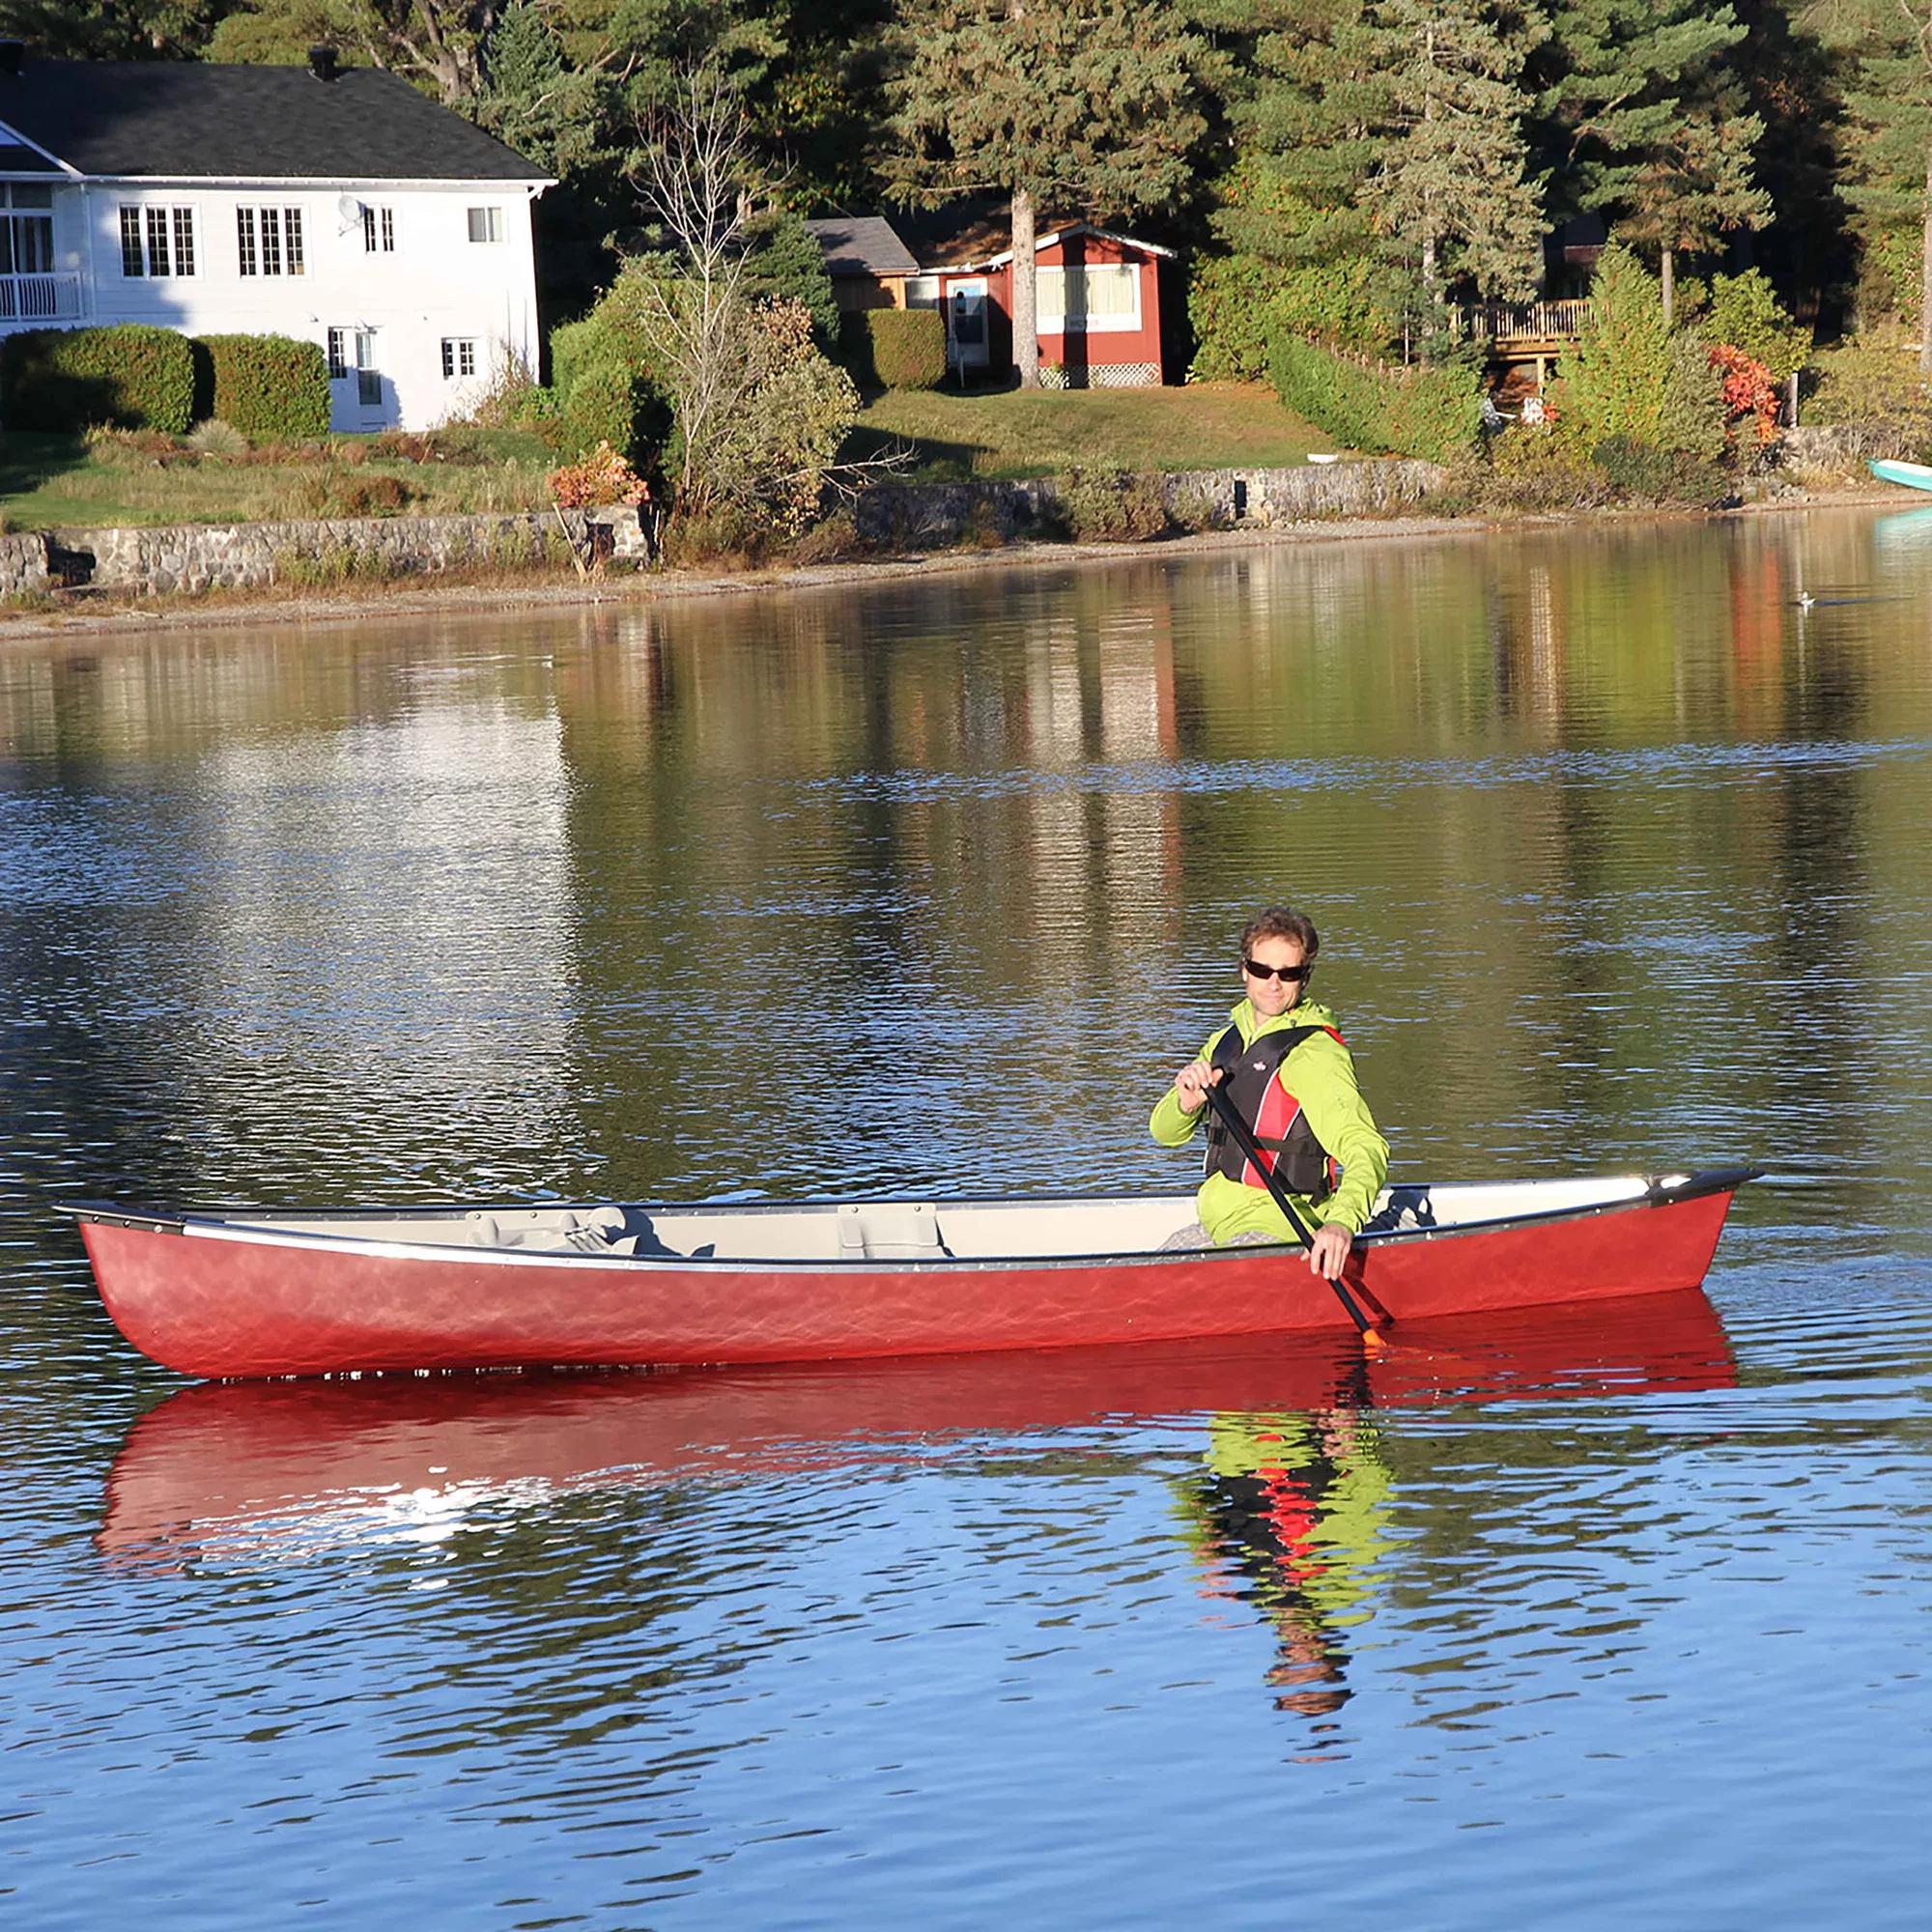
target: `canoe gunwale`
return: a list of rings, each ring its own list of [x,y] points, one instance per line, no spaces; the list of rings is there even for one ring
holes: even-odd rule
[[[1130,1267],[1262,1258],[1275,1253],[1300,1254],[1293,1241],[1192,1250],[1137,1250],[1069,1254],[914,1258],[631,1255],[358,1237],[352,1233],[283,1232],[246,1216],[345,1221],[457,1217],[472,1210],[463,1204],[408,1208],[268,1209],[258,1207],[180,1208],[107,1201],[76,1201],[55,1204],[77,1222],[263,1246],[406,1261],[451,1260],[492,1265],[615,1269],[636,1273],[677,1272],[843,1274],[966,1273],[1065,1268]],[[1363,1248],[1404,1247],[1672,1206],[1736,1189],[1767,1172],[1759,1165],[1737,1165],[1655,1176],[1633,1175],[1644,1192],[1620,1199],[1450,1224],[1381,1230],[1356,1237]],[[1052,1206],[1058,1201],[1141,1200],[1145,1194],[948,1197],[952,1206]],[[864,1197],[823,1201],[691,1204],[731,1213],[794,1212],[802,1208],[832,1209]],[[575,1203],[517,1203],[517,1208],[570,1209]],[[664,1212],[669,1204],[616,1204],[642,1213]],[[903,1197],[875,1197],[882,1206]]]

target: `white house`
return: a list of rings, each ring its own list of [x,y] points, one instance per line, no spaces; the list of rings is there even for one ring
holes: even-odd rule
[[[539,355],[531,218],[535,200],[553,181],[499,142],[386,71],[339,68],[331,49],[314,48],[307,68],[33,60],[17,43],[0,42],[0,329],[149,322],[198,334],[272,332],[315,341],[327,352],[335,429],[427,428],[465,411],[508,360],[536,372]]]

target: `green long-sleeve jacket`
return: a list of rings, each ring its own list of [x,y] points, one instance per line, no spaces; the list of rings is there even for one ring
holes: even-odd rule
[[[1358,1233],[1369,1217],[1388,1173],[1388,1149],[1358,1089],[1350,1051],[1328,1033],[1316,1033],[1284,1058],[1277,1078],[1299,1104],[1320,1144],[1344,1169],[1339,1184],[1325,1197],[1296,1197],[1295,1206],[1311,1228],[1331,1220]],[[1218,1173],[1207,1176],[1197,1195],[1198,1214],[1211,1240],[1220,1245],[1249,1231],[1266,1234],[1270,1239],[1294,1240],[1293,1234],[1269,1193]],[[1245,999],[1230,1013],[1245,1047],[1264,1034],[1300,1026],[1332,1027],[1338,1023],[1331,1009],[1305,999],[1271,1020],[1261,1021]],[[1150,1124],[1152,1137],[1163,1146],[1183,1146],[1208,1116],[1208,1109],[1187,1115],[1171,1086],[1153,1110]],[[1224,1029],[1217,1029],[1201,1051],[1207,1059]]]

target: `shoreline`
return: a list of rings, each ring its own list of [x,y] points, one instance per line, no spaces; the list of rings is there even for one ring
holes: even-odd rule
[[[81,602],[59,610],[0,612],[0,644],[70,639],[95,640],[178,631],[272,624],[347,625],[373,615],[406,617],[469,611],[654,605],[689,600],[824,589],[998,570],[1037,570],[1125,561],[1148,562],[1327,542],[1418,541],[1576,526],[1731,518],[1818,509],[1913,507],[1913,493],[1892,487],[1850,484],[1716,510],[1656,508],[1460,516],[1404,515],[1316,520],[1181,535],[1153,541],[1013,543],[981,549],[950,549],[904,556],[730,571],[641,571],[604,579],[490,582],[394,580],[380,586],[263,597],[242,592],[96,604]]]

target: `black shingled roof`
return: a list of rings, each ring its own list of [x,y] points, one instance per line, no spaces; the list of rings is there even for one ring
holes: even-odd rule
[[[342,69],[333,81],[319,81],[306,67],[265,67],[177,62],[130,63],[40,61],[29,58],[18,76],[0,75],[0,122],[88,176],[183,178],[544,181],[544,171],[393,74],[370,69]]]

